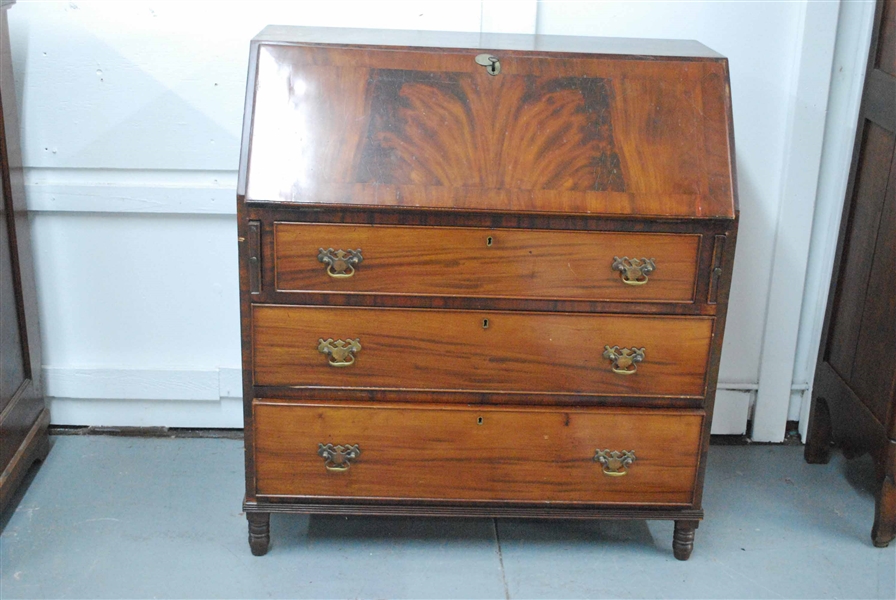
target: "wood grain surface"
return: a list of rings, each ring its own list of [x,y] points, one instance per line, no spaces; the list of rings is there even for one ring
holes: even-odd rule
[[[896,2],[887,1],[882,3],[883,5],[878,36],[879,41],[875,59],[875,67],[887,74],[896,77]]]
[[[835,291],[833,312],[831,316],[830,335],[826,359],[846,381],[852,381],[858,341],[860,335],[864,308],[870,281],[887,274],[872,271],[879,231],[884,222],[881,218],[890,175],[891,164],[896,146],[896,134],[866,120],[858,150],[859,159],[854,176],[854,193],[847,204],[849,212],[845,215],[850,225],[843,243],[840,274]],[[864,376],[865,369],[861,368],[860,377]]]
[[[254,368],[254,385],[348,388],[444,390],[495,392],[531,392],[586,395],[702,396],[705,389],[705,378],[713,324],[711,317],[658,317],[475,311],[454,311],[288,306],[253,306],[252,313]],[[318,350],[319,339],[359,339],[362,347],[351,367],[333,368]],[[612,373],[610,361],[602,357],[606,345],[645,348],[645,357],[631,376]]]
[[[896,364],[896,174],[896,0],[882,0],[877,3],[848,186],[846,192],[817,366],[812,389],[813,403],[804,458],[811,463],[828,463],[833,445],[841,447],[847,459],[869,453],[873,459],[877,478],[875,516],[871,532],[873,545],[884,548],[896,538]]]
[[[259,496],[317,496],[346,500],[362,498],[596,503],[617,504],[689,504],[692,498],[700,446],[702,412],[601,410],[556,410],[481,408],[451,408],[429,405],[412,408],[383,406],[279,405],[274,401],[255,402],[256,477]],[[318,444],[357,444],[362,452],[346,471],[329,472],[318,452]],[[634,451],[636,458],[625,476],[609,477],[593,459],[598,449]]]
[[[693,302],[700,236],[625,233],[559,232],[465,228],[300,224],[302,223],[274,223],[274,273],[277,291],[303,291],[378,294],[590,300]],[[336,279],[327,275],[327,266],[318,261],[319,248],[362,250],[363,260],[352,277]],[[656,268],[644,285],[635,286],[624,283],[620,272],[610,268],[617,257],[656,259]]]
[[[727,64],[723,59],[698,61],[651,58],[617,61],[606,57],[534,55],[511,51],[500,51],[501,74],[493,77],[474,61],[476,50],[434,53],[417,49],[393,50],[262,44],[259,49],[250,143],[246,173],[248,200],[413,208],[590,214],[626,214],[732,218],[734,213],[727,91]]]

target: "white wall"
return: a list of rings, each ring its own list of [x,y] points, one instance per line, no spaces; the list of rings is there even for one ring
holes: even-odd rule
[[[818,50],[805,50],[806,3],[672,2],[517,2],[448,0],[395,2],[75,2],[19,2],[9,13],[23,128],[28,200],[32,210],[46,379],[55,424],[240,426],[238,309],[236,260],[235,181],[249,39],[267,23],[477,31],[481,29],[562,34],[695,39],[730,57],[741,212],[737,259],[721,372],[716,432],[741,433],[760,377],[775,241],[795,223],[778,224],[787,183],[787,153],[820,150],[820,140],[809,149],[793,143],[794,91],[808,69],[824,70],[824,56],[833,49],[834,28],[816,41]],[[786,415],[791,389],[776,393]]]

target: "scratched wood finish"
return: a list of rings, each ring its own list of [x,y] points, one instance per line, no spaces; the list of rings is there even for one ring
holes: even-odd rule
[[[502,71],[493,77],[473,60],[478,50],[435,53],[427,51],[259,43],[249,145],[245,159],[246,198],[251,201],[282,201],[309,204],[580,214],[733,217],[727,62],[723,59],[686,60],[664,57],[557,56],[498,50]]]
[[[254,306],[253,311],[254,384],[315,387],[532,392],[593,395],[703,396],[713,319],[696,317],[683,318],[476,311],[451,311],[274,306]],[[325,339],[360,339],[361,348],[352,367],[329,367],[327,356],[318,352],[318,340]],[[605,345],[645,348],[645,357],[632,375],[613,374],[611,361],[602,357]]]
[[[255,401],[255,441],[258,458],[257,487],[260,496],[320,496],[343,499],[374,498],[391,499],[411,497],[423,499],[630,504],[689,504],[692,500],[703,415],[693,412],[603,410],[532,410],[488,408],[402,407],[377,406],[289,405]],[[362,452],[345,472],[328,471],[318,452],[318,443],[339,445],[357,444]],[[625,476],[607,476],[593,459],[597,450],[633,450],[636,458]]]
[[[595,300],[693,302],[699,235],[625,234],[460,228],[317,225],[294,223],[275,223],[274,228],[274,270],[277,291],[309,291],[347,293]],[[327,273],[327,266],[318,261],[319,248],[362,250],[363,261],[350,278],[332,278]],[[656,259],[657,268],[643,286],[623,283],[621,273],[611,268],[617,257]]]

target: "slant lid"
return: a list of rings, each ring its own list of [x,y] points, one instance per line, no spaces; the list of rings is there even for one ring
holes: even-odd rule
[[[283,202],[311,205],[622,216],[732,218],[735,212],[730,102],[726,60],[697,43],[579,38],[433,33],[430,44],[409,45],[423,33],[276,27],[266,29],[252,44],[238,193],[250,201]]]

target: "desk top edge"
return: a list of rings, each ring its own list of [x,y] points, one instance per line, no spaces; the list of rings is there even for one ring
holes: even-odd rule
[[[725,60],[724,56],[695,40],[651,39],[552,35],[466,32],[431,30],[404,30],[268,25],[252,40],[256,44],[288,44],[368,46],[399,48],[454,49],[460,50],[477,49],[592,55],[609,55],[642,59]]]

